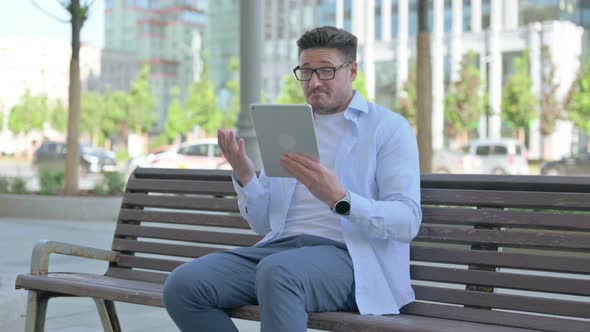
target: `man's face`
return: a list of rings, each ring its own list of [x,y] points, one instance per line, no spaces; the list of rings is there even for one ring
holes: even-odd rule
[[[303,90],[306,102],[312,106],[314,112],[325,114],[330,114],[342,111],[346,108],[352,97],[352,83],[356,77],[357,69],[357,65],[355,61],[347,65],[336,71],[335,76],[333,80],[321,80],[317,77],[317,73],[313,74],[311,80],[300,82]],[[314,48],[301,51],[299,59],[299,67],[306,68],[316,69],[324,67],[338,67],[343,64],[349,62],[339,50],[330,48]]]

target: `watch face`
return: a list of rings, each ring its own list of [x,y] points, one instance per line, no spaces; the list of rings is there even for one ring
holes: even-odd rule
[[[343,214],[345,215],[349,213],[350,209],[350,203],[346,201],[341,201],[337,203],[334,209],[338,214]]]

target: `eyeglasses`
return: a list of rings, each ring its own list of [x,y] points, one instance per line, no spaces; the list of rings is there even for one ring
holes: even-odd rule
[[[312,78],[314,72],[319,80],[331,80],[335,78],[336,71],[337,71],[351,64],[353,62],[347,62],[335,67],[323,67],[315,69],[309,68],[302,68],[298,66],[293,69],[293,72],[298,81],[310,81]]]

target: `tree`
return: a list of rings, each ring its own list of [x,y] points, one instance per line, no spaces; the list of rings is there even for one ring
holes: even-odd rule
[[[410,66],[408,78],[403,85],[403,89],[395,100],[395,105],[393,109],[400,114],[406,118],[415,129],[416,127],[416,65],[414,61]]]
[[[239,84],[238,76],[239,66],[237,58],[231,58],[229,66],[234,77],[234,78],[227,82],[226,87],[229,89],[231,97],[231,101],[228,109],[222,109],[221,116],[221,128],[235,128],[239,112],[240,112]]]
[[[95,0],[89,0],[81,4],[79,0],[61,0],[60,3],[69,14],[71,19],[67,20],[61,19],[50,13],[44,12],[64,23],[70,23],[72,32],[71,45],[72,51],[70,61],[68,103],[69,110],[68,114],[67,137],[67,149],[65,173],[65,190],[66,194],[72,194],[78,191],[79,148],[80,105],[80,92],[81,88],[80,79],[79,54],[80,48],[80,33],[83,26],[88,17],[90,7],[91,7]],[[40,6],[33,2],[34,5],[43,10]]]
[[[128,128],[133,129],[138,136],[150,130],[157,119],[156,106],[156,100],[152,92],[150,81],[150,67],[148,64],[144,64],[141,71],[136,79],[132,82],[128,100],[128,115],[127,119]]]
[[[521,128],[527,129],[531,121],[535,119],[538,101],[532,90],[533,84],[529,74],[529,50],[526,50],[522,56],[515,59],[515,70],[513,74],[508,80],[502,96],[502,116],[508,123],[509,127],[514,129]]]
[[[462,60],[460,64],[459,79],[455,82],[451,84],[449,93],[445,100],[445,117],[451,127],[452,135],[455,136],[462,132],[469,131],[477,128],[482,106],[481,99],[479,93],[481,89],[481,82],[479,69],[475,65],[476,54],[470,51]]]
[[[103,111],[104,106],[102,105],[104,101],[102,96],[96,93],[92,92],[86,92],[81,95],[81,112],[80,131],[89,135],[94,138],[100,131],[100,126],[102,121],[103,114],[102,109]]]
[[[590,117],[590,57],[588,57],[579,77],[577,81],[576,87],[573,93],[568,110],[568,117],[574,124],[588,135],[590,135]]]
[[[356,78],[352,85],[352,88],[356,90],[365,98],[367,98],[366,77],[366,76],[362,71],[358,70]]]
[[[167,120],[165,126],[165,132],[168,139],[173,140],[177,139],[178,137],[186,134],[191,128],[189,120],[187,117],[187,114],[179,98],[180,94],[180,90],[178,87],[174,87],[169,91],[172,96],[172,101],[169,107],[168,111]]]
[[[27,89],[21,99],[21,103],[14,105],[9,114],[8,123],[9,129],[16,134],[21,133],[25,134],[35,130],[43,130],[43,124],[46,120],[49,112],[47,96],[44,95],[40,96],[33,96],[28,89]]]
[[[428,22],[428,12],[429,0],[418,0],[418,27],[417,50],[417,78],[416,82],[417,102],[417,118],[418,144],[420,152],[420,172],[427,173],[431,172],[432,166],[432,76],[431,65],[430,36]]]
[[[292,75],[288,74],[283,77],[283,83],[281,91],[275,102],[279,104],[301,104],[305,102],[304,94],[300,82]]]
[[[52,128],[57,131],[61,133],[65,133],[67,128],[67,123],[68,111],[61,100],[57,100],[56,104],[51,111],[49,118],[49,122]]]
[[[203,65],[199,80],[190,86],[186,102],[186,108],[188,112],[191,125],[197,125],[208,135],[214,135],[219,127],[221,126],[221,114],[218,107],[217,98],[214,85],[209,76],[208,62],[206,57],[203,57]]]
[[[544,66],[542,86],[541,109],[540,129],[543,136],[549,136],[555,132],[555,128],[556,120],[560,118],[562,111],[562,105],[559,101],[557,96],[559,85],[556,81],[556,67],[552,59],[551,53],[548,47],[544,46],[542,50],[545,59],[548,65]]]

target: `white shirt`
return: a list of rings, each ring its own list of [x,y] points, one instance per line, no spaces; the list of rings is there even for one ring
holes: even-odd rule
[[[420,180],[417,143],[413,129],[403,117],[383,107],[368,102],[355,90],[353,98],[344,113],[349,125],[341,141],[335,162],[336,173],[344,186],[351,194],[351,210],[349,216],[339,216],[344,239],[353,262],[356,302],[361,314],[397,314],[402,306],[413,301],[415,297],[410,281],[409,262],[410,242],[418,233],[422,216],[420,202]],[[283,231],[297,181],[295,179],[268,177],[262,171],[259,177],[255,177],[243,188],[234,180],[234,187],[238,195],[238,203],[241,213],[255,232],[265,236],[260,243],[276,239]]]
[[[340,216],[332,212],[329,206],[315,197],[304,185],[297,181],[289,209],[286,217],[285,226],[279,237],[283,237],[301,234],[309,234],[326,238],[343,243],[345,242],[340,224]],[[343,136],[349,123],[349,122],[344,116],[344,112],[334,114],[322,115],[314,114],[315,131],[318,142],[318,146],[320,158],[320,163],[327,168],[334,170],[336,155]]]

